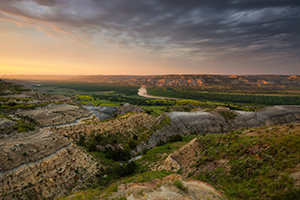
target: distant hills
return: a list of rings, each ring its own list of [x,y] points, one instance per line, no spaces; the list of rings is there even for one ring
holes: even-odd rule
[[[216,84],[223,85],[221,84],[238,85],[254,85],[258,86],[265,85],[300,85],[300,75],[216,75],[200,74],[182,75],[179,74],[175,75],[159,75],[145,76],[123,75],[66,75],[5,75],[0,78],[7,79],[27,80],[42,81],[65,81],[76,82],[99,83],[118,83],[134,85],[145,85],[168,86],[190,86],[195,87],[205,85]]]
[[[295,75],[290,76],[286,75],[165,75],[161,76],[154,76],[142,77],[128,80],[127,83],[130,84],[145,85],[168,86],[192,86],[213,85],[258,85],[256,86],[265,85],[300,85],[300,77]]]
[[[121,75],[5,75],[0,77],[0,78],[4,79],[8,79],[27,80],[46,81],[69,81],[88,82],[95,82],[93,83],[102,82],[117,82],[122,81],[129,80],[133,78],[140,78],[141,76]]]

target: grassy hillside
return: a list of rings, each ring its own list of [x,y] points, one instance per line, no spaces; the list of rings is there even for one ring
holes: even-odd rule
[[[120,162],[117,162],[112,159],[109,159],[97,152],[93,152],[92,155],[97,159],[101,165],[105,165],[107,167],[102,168],[98,175],[98,183],[94,187],[87,190],[78,192],[68,197],[61,199],[102,199],[108,196],[117,191],[120,184],[131,183],[142,183],[151,181],[155,179],[161,179],[173,173],[162,170],[160,171],[151,171],[151,166],[158,164],[163,160],[171,153],[177,150],[186,144],[191,140],[197,136],[191,135],[189,136],[183,136],[181,140],[155,147],[144,154],[141,158],[134,162],[133,161],[130,167],[128,163],[124,162],[120,165]]]
[[[194,161],[192,165],[182,169],[189,176],[208,183],[212,185],[217,189],[224,192],[229,199],[300,199],[299,179],[300,157],[300,125],[291,124],[289,125],[259,128],[242,131],[235,131],[225,135],[218,134],[201,136],[197,139],[195,155],[191,155],[190,159]],[[179,150],[179,154],[174,158],[180,160],[180,154],[185,154]]]
[[[300,179],[299,175],[300,171],[300,124],[287,124],[289,125],[267,127],[236,131],[226,134],[208,134],[204,136],[199,136],[196,141],[195,146],[189,146],[193,153],[179,149],[179,148],[196,136],[185,137],[180,141],[165,144],[152,149],[136,162],[136,168],[131,176],[117,180],[108,187],[88,190],[74,194],[69,198],[74,199],[80,199],[97,198],[106,194],[108,195],[118,190],[118,186],[123,183],[134,182],[146,182],[152,179],[163,177],[171,173],[163,171],[149,171],[152,167],[152,170],[159,166],[159,163],[171,153],[178,149],[178,151],[171,156],[180,162],[182,167],[178,172],[184,176],[206,182],[225,194],[228,199],[270,199],[277,200],[281,199],[290,200],[299,199],[300,195]],[[193,162],[188,166],[183,163],[185,159]]]

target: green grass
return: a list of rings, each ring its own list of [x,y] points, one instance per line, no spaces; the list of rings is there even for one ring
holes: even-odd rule
[[[181,97],[187,99],[178,100],[148,99],[137,95],[137,86],[114,85],[106,84],[87,84],[80,85],[77,83],[55,83],[45,83],[40,87],[38,87],[39,90],[43,90],[49,92],[47,93],[64,95],[75,96],[75,100],[77,97],[86,95],[90,97],[90,99],[79,98],[79,102],[83,104],[91,103],[92,105],[97,106],[105,105],[106,106],[120,106],[125,103],[128,103],[140,106],[145,109],[152,112],[154,114],[158,114],[164,112],[168,112],[173,109],[180,111],[189,111],[193,110],[195,106],[204,108],[213,109],[219,106],[227,107],[231,109],[238,110],[254,111],[258,108],[263,106],[255,104],[256,107],[249,107],[248,104],[242,103],[225,103],[221,101],[216,101],[205,99],[205,101],[201,101],[198,99],[193,100],[188,96]],[[159,95],[163,96],[168,96],[169,90]],[[151,92],[151,87],[149,91]]]
[[[151,149],[140,159],[136,161],[136,163],[143,166],[147,166],[150,163],[156,162],[162,159],[167,157],[167,155],[168,155],[186,144],[193,139],[197,137],[196,135],[189,135],[187,136],[183,136],[183,140],[178,142],[170,143],[161,146],[157,146]]]
[[[300,163],[300,134],[299,129],[295,132],[280,132],[266,133],[265,128],[256,130],[262,133],[258,136],[249,136],[237,131],[223,135],[209,135],[198,137],[198,143],[204,150],[198,153],[197,162],[194,169],[200,169],[192,175],[202,181],[207,182],[215,187],[219,190],[224,192],[229,199],[278,199],[278,197],[285,199],[295,199],[295,195],[299,194],[299,189],[295,188],[293,179],[289,176],[290,170]],[[211,163],[215,163],[221,159],[228,160],[228,169],[224,166],[213,168],[205,168]]]
[[[145,110],[153,111],[154,112],[159,113],[163,113],[167,111],[167,107],[165,106],[139,106]]]
[[[173,173],[165,171],[148,171],[146,172],[137,174],[131,177],[127,178],[122,181],[124,183],[129,183],[148,182],[154,179],[161,179]]]
[[[42,85],[39,87],[33,87],[37,89],[55,93],[57,89],[57,91],[62,91],[65,89],[71,93],[75,92],[76,94],[93,93],[101,93],[106,92],[111,93],[115,93],[127,95],[133,95],[137,94],[139,86],[133,86],[109,83],[88,83],[80,82],[82,83],[76,82],[69,82],[57,81],[53,81],[51,82],[42,82]]]
[[[126,178],[124,178],[104,188],[100,187],[101,188],[90,189],[78,192],[72,194],[72,197],[61,198],[58,200],[78,200],[101,199],[105,199],[110,195],[113,193],[118,191],[118,185],[123,184],[135,182],[148,182],[155,179],[161,179],[171,174],[173,174],[172,173],[165,171],[151,171],[143,173],[137,174]]]
[[[192,135],[187,136],[183,136],[182,141],[178,142],[171,143],[156,147],[150,150],[140,159],[135,162],[137,167],[132,175],[127,176],[123,177],[119,177],[113,174],[105,174],[108,176],[105,178],[103,177],[104,173],[100,173],[99,181],[99,185],[97,189],[92,189],[73,194],[73,197],[70,199],[84,199],[103,198],[107,197],[114,191],[115,191],[117,186],[122,183],[141,182],[148,182],[154,179],[161,179],[173,173],[164,171],[148,171],[149,169],[148,164],[161,160],[163,154],[169,154],[186,144],[191,140],[197,136]],[[103,167],[108,165],[108,169],[105,169],[106,172],[109,169],[115,170],[117,166],[120,166],[120,162],[116,162],[111,159],[108,159],[104,153],[98,152],[90,152],[98,161]],[[164,122],[167,123],[168,119]]]
[[[233,112],[228,110],[221,110],[217,112],[227,121],[234,120],[234,118],[238,115]]]

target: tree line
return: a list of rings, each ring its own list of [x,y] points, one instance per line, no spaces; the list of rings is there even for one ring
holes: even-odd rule
[[[152,86],[147,88],[148,93],[152,95],[158,96],[162,96],[179,98],[192,99],[202,101],[215,101],[229,103],[245,103],[263,105],[300,105],[300,96],[278,96],[256,95],[239,94],[225,93],[202,92],[200,92],[194,89],[189,89],[178,87],[174,88],[168,87],[156,87]]]

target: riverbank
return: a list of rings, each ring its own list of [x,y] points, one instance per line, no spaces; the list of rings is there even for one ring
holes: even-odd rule
[[[164,97],[149,95],[147,92],[147,90],[145,86],[143,85],[142,85],[138,92],[138,95],[143,97],[150,98],[161,99],[176,100],[180,100],[177,98],[168,97]]]

